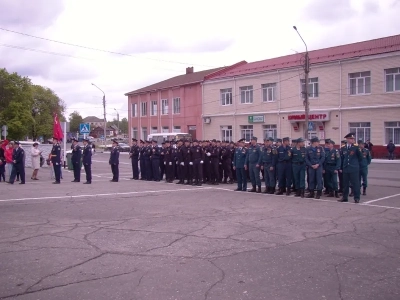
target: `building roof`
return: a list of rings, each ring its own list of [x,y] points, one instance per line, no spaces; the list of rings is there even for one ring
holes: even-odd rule
[[[396,51],[400,51],[400,35],[396,35],[387,37],[338,46],[316,50],[310,51],[309,50],[310,64],[315,64],[324,63],[372,55],[387,53]],[[209,75],[207,78],[212,80],[235,76],[240,76],[244,75],[295,67],[301,65],[304,61],[300,54],[293,54],[285,56],[249,63],[240,64],[236,67],[232,68]]]
[[[130,95],[138,94],[163,89],[185,85],[202,82],[205,76],[220,70],[224,68],[222,67],[217,68],[206,70],[185,74],[173,77],[165,80],[145,87],[126,93],[125,96]]]
[[[89,116],[85,117],[82,121],[86,123],[95,123],[104,122],[104,120],[94,116]]]

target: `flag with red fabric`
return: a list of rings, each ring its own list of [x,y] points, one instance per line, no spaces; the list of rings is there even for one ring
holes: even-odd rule
[[[64,136],[61,126],[60,121],[59,123],[58,115],[56,114],[54,114],[53,132],[53,137],[57,138],[58,140],[62,140]]]

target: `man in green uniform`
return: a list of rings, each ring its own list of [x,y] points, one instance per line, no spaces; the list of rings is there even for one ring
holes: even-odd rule
[[[344,137],[347,139],[347,144],[341,148],[341,152],[342,166],[341,172],[343,173],[343,195],[339,202],[348,202],[349,191],[350,183],[352,186],[354,195],[354,199],[355,203],[359,203],[360,199],[360,178],[359,176],[360,164],[362,160],[362,155],[360,149],[357,144],[354,144],[355,138],[355,133],[350,133]]]
[[[258,144],[257,143],[257,137],[252,137],[251,139],[251,143],[248,148],[245,165],[245,169],[246,169],[248,164],[248,166],[250,178],[252,185],[252,189],[248,192],[254,192],[261,193],[260,167],[262,155],[261,150]],[[257,189],[256,191],[256,187],[257,185]]]
[[[362,156],[362,159],[360,163],[360,182],[362,183],[363,191],[362,195],[366,195],[366,189],[368,185],[368,178],[367,180],[368,174],[368,166],[370,165],[371,161],[371,154],[370,150],[366,149],[364,144],[362,140],[359,140],[358,143]]]
[[[261,168],[264,172],[265,189],[264,193],[271,194],[275,194],[276,178],[276,160],[277,152],[276,148],[272,145],[273,139],[272,137],[264,139],[264,146],[262,150],[262,161]]]
[[[334,148],[335,141],[329,140],[329,142],[327,145],[327,149],[324,164],[324,171],[326,183],[326,187],[329,192],[328,197],[334,197],[339,198],[338,183],[338,174],[341,167],[341,160],[340,151]]]
[[[306,149],[304,145],[305,140],[302,138],[296,139],[296,146],[292,148],[292,161],[293,179],[295,186],[296,192],[295,197],[299,197],[304,198],[305,188],[305,181],[306,163],[305,161]]]

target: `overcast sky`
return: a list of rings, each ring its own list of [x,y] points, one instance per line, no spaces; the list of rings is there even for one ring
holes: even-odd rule
[[[238,1],[212,0],[195,1],[183,0],[163,0],[143,1],[121,0],[0,0],[0,28],[82,46],[127,54],[119,55],[71,46],[0,30],[0,67],[30,77],[34,83],[50,87],[67,105],[67,115],[76,109],[83,117],[91,115],[102,117],[102,93],[91,85],[92,81],[106,92],[107,110],[107,120],[117,117],[114,108],[120,112],[120,118],[127,116],[127,98],[123,93],[184,73],[187,66],[193,66],[195,71],[232,64],[242,60],[250,62],[304,51],[304,46],[291,26],[296,25],[311,50],[387,36],[400,34],[400,0],[291,0],[283,1],[261,0]]]

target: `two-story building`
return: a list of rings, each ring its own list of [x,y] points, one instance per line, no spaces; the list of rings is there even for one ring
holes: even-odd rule
[[[304,137],[304,126],[308,126],[309,137],[316,136],[321,139],[330,138],[339,143],[348,132],[356,132],[357,139],[369,140],[376,145],[385,145],[391,140],[400,145],[400,35],[317,50],[309,52],[310,62],[310,71],[307,85],[310,107],[309,124],[305,124],[304,96],[304,54],[296,54],[249,63],[244,63],[230,69],[206,76],[203,86],[203,139],[220,139],[236,141],[241,138],[248,140],[254,135],[261,139],[267,137],[275,138],[288,136],[292,138]]]

